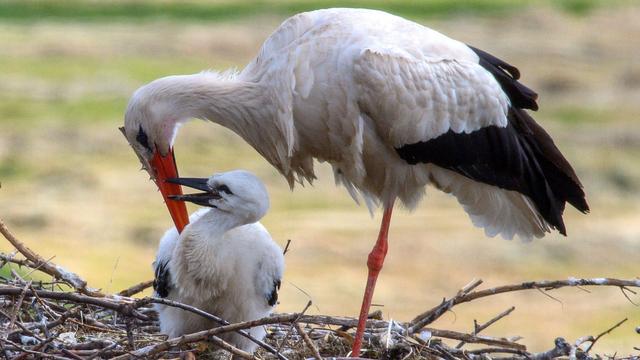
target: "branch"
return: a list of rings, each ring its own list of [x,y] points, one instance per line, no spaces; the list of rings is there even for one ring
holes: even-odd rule
[[[259,360],[258,358],[251,354],[237,348],[221,339],[217,337],[213,336],[208,340],[210,341],[219,347],[229,352],[235,356],[231,357],[234,358],[237,356],[244,359]]]
[[[75,303],[79,303],[98,306],[115,311],[124,315],[134,316],[135,317],[142,320],[149,320],[149,318],[135,310],[130,303],[122,302],[124,301],[117,302],[103,298],[94,297],[70,292],[60,292],[45,290],[37,290],[27,289],[24,295],[37,296],[43,298],[68,301]],[[16,287],[6,286],[0,286],[0,296],[5,295],[9,295],[13,296],[18,295],[24,290]]]
[[[35,268],[50,275],[55,278],[63,280],[75,289],[84,294],[94,296],[105,296],[98,291],[92,290],[87,288],[87,282],[78,275],[50,262],[46,260],[30,249],[23,243],[16,238],[9,230],[0,218],[0,233],[22,254],[35,265]]]
[[[504,311],[496,316],[485,323],[481,325],[478,325],[476,321],[474,319],[474,330],[472,334],[472,335],[476,335],[496,322],[505,317],[515,310],[515,309],[514,305],[512,307]],[[456,346],[456,349],[460,349],[465,343],[466,342],[462,341]]]
[[[166,299],[150,297],[147,297],[136,301],[133,307],[135,308],[139,308],[150,303],[162,304],[168,306],[182,309],[196,314],[223,325],[229,325],[229,322],[217,316],[204,311],[192,306]],[[276,356],[281,360],[287,360],[281,353],[271,346],[249,334],[248,332],[238,329],[236,332],[245,337]]]
[[[526,351],[526,346],[501,338],[497,338],[486,336],[474,335],[448,330],[444,330],[429,328],[425,328],[422,330],[431,333],[431,336],[444,338],[463,341],[469,343],[479,343],[488,345],[499,346],[507,348]]]
[[[299,333],[303,340],[310,349],[316,360],[323,360],[322,356],[321,355],[316,347],[308,335],[300,325],[299,323],[294,323],[295,326],[298,333]]]
[[[409,324],[408,330],[410,334],[418,331],[423,327],[433,322],[443,314],[454,306],[463,303],[471,301],[476,299],[509,292],[534,289],[547,290],[556,289],[564,287],[601,286],[613,286],[622,288],[631,287],[640,287],[640,279],[626,280],[607,278],[581,279],[570,278],[566,280],[542,281],[526,282],[518,284],[501,286],[472,292],[463,292],[464,288],[457,293],[454,297],[448,300],[413,319]]]
[[[554,348],[545,352],[534,354],[529,358],[532,360],[547,360],[569,355],[571,349],[571,345],[567,343],[565,339],[561,337],[557,337],[554,342]]]
[[[139,293],[152,286],[154,281],[153,280],[149,280],[137,284],[132,286],[117,293],[118,296],[131,297],[131,296]]]
[[[620,326],[629,319],[625,318],[617,323],[615,325],[596,336],[591,342],[590,346],[585,350],[585,353],[588,353],[599,339],[603,336],[608,334],[612,331]]]
[[[474,279],[473,281],[466,285],[457,292],[455,296],[448,300],[444,300],[441,304],[415,317],[409,324],[410,326],[408,330],[408,334],[413,334],[440,317],[454,306],[460,302],[458,300],[483,283],[481,279]]]

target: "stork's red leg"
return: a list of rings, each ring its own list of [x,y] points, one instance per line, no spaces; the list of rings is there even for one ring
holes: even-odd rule
[[[378,275],[383,266],[384,261],[388,248],[388,243],[387,238],[393,207],[393,201],[385,208],[377,241],[369,255],[367,263],[368,269],[368,278],[360,313],[356,335],[352,349],[351,357],[359,357],[366,323]]]

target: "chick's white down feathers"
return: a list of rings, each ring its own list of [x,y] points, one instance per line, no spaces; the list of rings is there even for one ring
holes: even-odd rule
[[[172,227],[162,237],[154,266],[156,273],[156,295],[165,295],[167,299],[184,303],[216,315],[232,323],[256,319],[269,315],[273,310],[284,267],[282,249],[274,242],[266,229],[258,221],[268,209],[268,198],[263,185],[252,175],[229,172],[210,178],[209,184],[214,186],[223,183],[232,190],[231,194],[223,194],[222,198],[211,202],[218,207],[201,209],[190,215],[190,223],[180,235]],[[198,315],[172,307],[157,305],[162,333],[174,337],[211,328],[220,325]],[[222,335],[223,339],[246,351],[253,351],[257,345],[236,333]],[[259,339],[264,338],[265,332],[262,326],[250,329],[250,334]]]

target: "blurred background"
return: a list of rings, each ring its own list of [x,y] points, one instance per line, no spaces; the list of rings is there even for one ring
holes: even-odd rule
[[[287,17],[301,11],[336,6],[379,8],[409,18],[489,52],[520,68],[523,82],[540,93],[540,111],[533,115],[552,135],[584,183],[592,211],[587,217],[570,208],[566,210],[567,239],[556,233],[531,243],[486,238],[481,230],[474,228],[455,200],[431,188],[416,212],[396,211],[390,234],[390,250],[374,298],[385,317],[405,321],[454,293],[474,278],[482,278],[487,287],[532,280],[590,277],[636,278],[640,272],[640,3],[631,1],[519,1],[497,0],[453,1],[295,1],[291,0],[239,1],[24,1],[0,0],[0,216],[20,239],[43,256],[84,276],[92,286],[112,293],[152,277],[151,266],[159,237],[172,224],[160,197],[118,129],[129,97],[136,88],[158,77],[233,67],[242,68],[257,52],[264,39]],[[273,206],[263,222],[280,245],[291,239],[279,311],[299,311],[312,298],[312,313],[356,316],[366,276],[365,260],[377,234],[380,212],[371,217],[366,208],[356,206],[344,190],[335,186],[328,166],[318,165],[319,180],[313,187],[297,188],[291,193],[284,179],[237,136],[218,126],[197,122],[185,126],[177,139],[176,152],[183,176],[207,176],[214,172],[243,167],[256,173],[268,184]],[[583,335],[596,335],[626,317],[630,320],[595,345],[599,353],[637,354],[640,337],[633,329],[640,324],[640,311],[616,288],[575,288],[552,291],[555,300],[535,290],[493,297],[458,306],[432,326],[470,332],[475,318],[481,323],[514,304],[516,312],[488,329],[487,335],[521,336],[534,352],[552,348],[554,338],[561,335],[571,342]],[[2,252],[12,251],[7,242],[0,242]],[[640,295],[631,295],[633,301],[640,304]]]

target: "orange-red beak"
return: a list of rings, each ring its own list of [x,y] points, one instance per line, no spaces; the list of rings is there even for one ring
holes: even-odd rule
[[[173,221],[179,233],[181,233],[185,226],[189,223],[189,219],[185,203],[181,201],[176,201],[169,199],[170,196],[183,195],[182,190],[180,185],[167,182],[167,178],[178,178],[178,173],[173,148],[170,148],[167,155],[163,156],[156,150],[150,163],[156,175],[155,182],[161,193]]]

